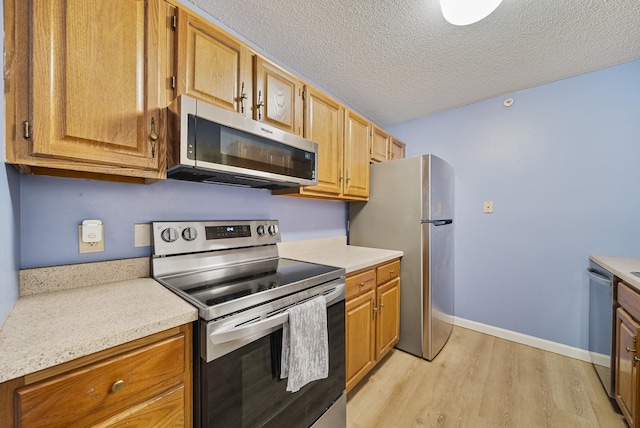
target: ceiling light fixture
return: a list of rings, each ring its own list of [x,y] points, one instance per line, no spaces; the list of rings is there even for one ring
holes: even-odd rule
[[[439,0],[444,18],[450,23],[454,25],[461,26],[472,24],[486,17],[494,11],[500,4],[503,0]]]

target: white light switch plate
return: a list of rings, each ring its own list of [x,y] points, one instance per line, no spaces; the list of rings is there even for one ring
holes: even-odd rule
[[[134,224],[134,247],[143,247],[151,245],[151,224]]]

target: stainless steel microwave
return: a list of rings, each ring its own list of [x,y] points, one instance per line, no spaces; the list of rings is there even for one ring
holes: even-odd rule
[[[269,125],[249,119],[237,113],[223,109],[182,94],[169,106],[169,117],[167,169],[167,177],[175,179],[269,189],[317,185],[317,144],[311,141]]]

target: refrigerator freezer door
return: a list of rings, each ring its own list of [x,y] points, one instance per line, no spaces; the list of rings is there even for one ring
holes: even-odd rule
[[[453,195],[454,177],[453,168],[445,161],[433,155],[424,155],[423,160],[423,177],[425,178],[423,182],[423,220],[431,220],[454,219],[453,204]]]
[[[423,321],[423,357],[431,361],[444,346],[450,336],[453,326],[454,294],[453,236],[454,224],[450,222],[439,222],[437,223],[422,223],[422,231],[424,247],[423,256],[423,282],[424,286],[423,303],[424,312]]]

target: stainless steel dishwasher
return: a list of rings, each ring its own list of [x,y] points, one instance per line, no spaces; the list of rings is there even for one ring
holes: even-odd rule
[[[591,260],[587,273],[589,280],[589,351],[592,363],[609,397],[614,400],[615,386],[615,379],[614,375],[615,365],[615,314],[617,303],[615,288],[613,284],[613,275],[605,269]]]

